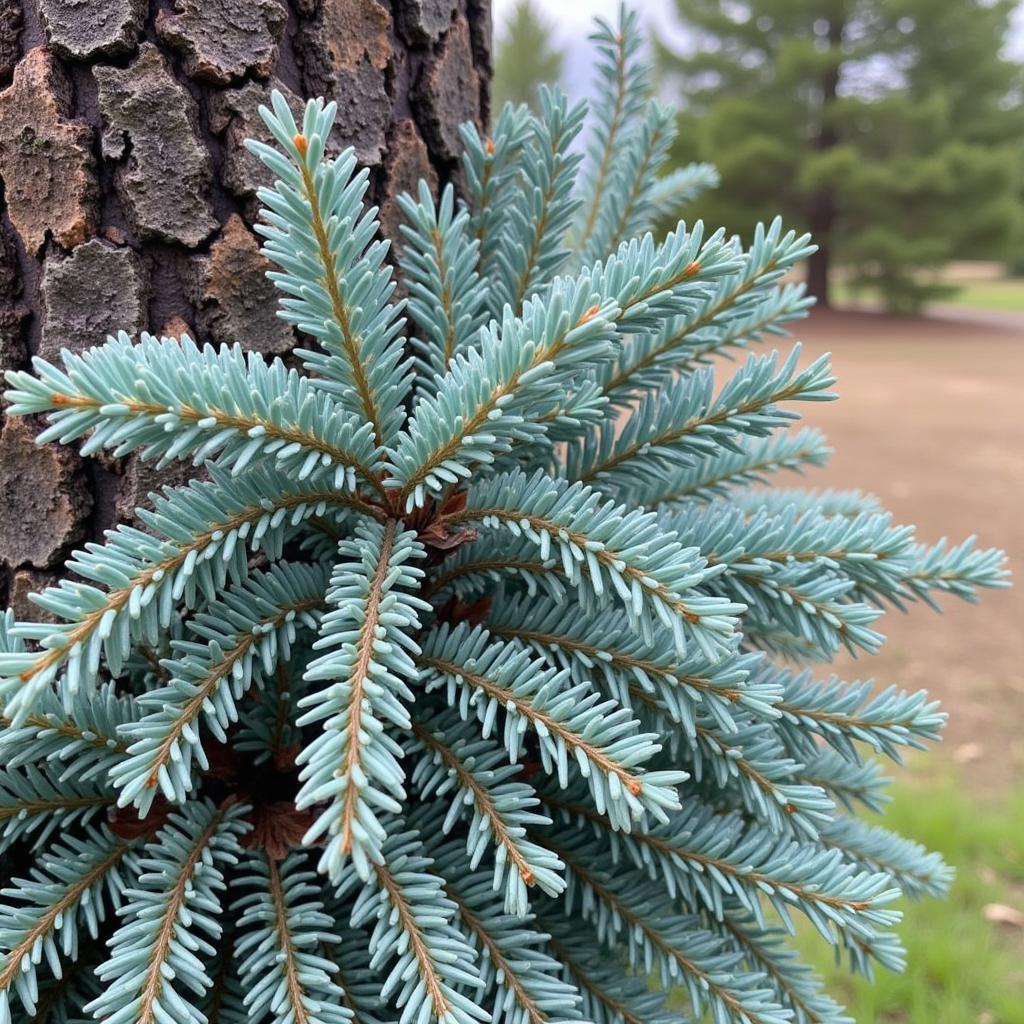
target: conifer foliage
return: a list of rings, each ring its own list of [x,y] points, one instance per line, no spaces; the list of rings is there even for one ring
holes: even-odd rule
[[[0,1023],[97,1019],[114,1024],[274,1022],[280,1024],[631,1022],[837,1022],[847,1018],[787,947],[786,933],[802,915],[860,971],[901,967],[895,898],[941,894],[950,873],[935,855],[852,816],[883,801],[881,763],[938,738],[944,716],[926,696],[830,678],[819,669],[839,649],[874,652],[883,608],[1004,583],[1000,555],[972,545],[924,547],[864,495],[759,489],[774,473],[822,463],[829,451],[815,431],[787,432],[799,403],[832,399],[829,363],[750,351],[806,311],[802,291],[780,280],[811,246],[774,222],[750,243],[682,223],[661,241],[647,231],[662,212],[712,179],[706,166],[659,177],[673,122],[648,92],[632,15],[596,32],[604,85],[585,157],[577,155],[585,111],[546,91],[539,115],[507,106],[492,141],[464,128],[466,197],[409,195],[399,260],[403,301],[352,153],[324,154],[335,106],[312,100],[298,125],[280,96],[263,115],[278,145],[249,144],[278,180],[262,192],[262,231],[285,318],[311,339],[303,369],[182,338],[128,337],[8,376],[10,413],[49,418],[41,440],[201,467],[195,482],[154,494],[138,528],[124,526],[72,556],[64,582],[36,596],[40,621],[0,620],[0,837],[6,861],[0,920]],[[744,356],[736,371],[724,374],[719,355]]]

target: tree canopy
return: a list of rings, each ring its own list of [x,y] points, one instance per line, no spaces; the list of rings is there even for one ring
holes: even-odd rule
[[[713,0],[676,0],[681,43],[659,45],[659,62],[669,96],[683,107],[677,152],[680,161],[714,158],[723,182],[718,195],[705,198],[702,214],[743,233],[768,212],[782,209],[791,222],[811,230],[820,247],[808,271],[810,291],[827,304],[829,266],[846,265],[854,281],[878,289],[890,308],[913,309],[937,289],[925,273],[953,258],[1003,257],[1020,215],[1017,188],[1022,119],[1020,66],[1000,55],[1014,4],[1009,0]]]
[[[559,81],[563,70],[564,54],[553,43],[551,26],[530,0],[518,0],[508,20],[504,35],[496,53],[493,93],[496,110],[505,102],[524,103],[537,107],[538,88],[541,83],[553,84]]]

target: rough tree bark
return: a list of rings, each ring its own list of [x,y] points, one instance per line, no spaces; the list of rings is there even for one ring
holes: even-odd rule
[[[286,356],[297,338],[274,314],[274,297],[251,225],[257,212],[255,193],[266,172],[239,145],[247,135],[266,136],[256,110],[275,86],[294,98],[321,94],[338,101],[337,147],[352,145],[371,172],[371,194],[388,234],[395,233],[395,197],[424,176],[435,186],[458,178],[458,123],[487,118],[490,68],[490,0],[58,0],[0,0],[0,368],[24,367],[35,353],[52,359],[64,347],[81,351],[120,329],[180,335]],[[50,583],[72,546],[100,537],[158,485],[187,477],[188,468],[162,473],[132,459],[89,458],[32,442],[40,425],[10,418],[0,426],[0,606],[12,604],[19,615],[35,615],[26,595]]]

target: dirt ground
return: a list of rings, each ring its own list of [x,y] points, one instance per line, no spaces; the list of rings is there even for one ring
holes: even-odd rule
[[[873,677],[880,683],[927,689],[942,701],[951,716],[940,755],[959,765],[980,795],[1024,780],[1024,493],[1024,316],[951,313],[931,318],[903,320],[872,313],[822,311],[795,327],[808,359],[831,350],[840,400],[802,407],[807,422],[826,431],[835,453],[829,466],[804,478],[812,486],[858,487],[876,493],[899,521],[916,523],[920,540],[957,539],[976,532],[985,545],[1005,548],[1018,579],[1012,590],[985,593],[980,607],[947,598],[942,616],[921,605],[905,616],[892,610],[877,625],[889,638],[877,658],[841,658],[835,669],[846,678]]]

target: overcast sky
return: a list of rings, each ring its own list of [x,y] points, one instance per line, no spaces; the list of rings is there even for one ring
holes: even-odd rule
[[[586,38],[595,16],[602,16],[610,20],[616,19],[620,0],[533,0],[535,7],[542,11],[554,28],[558,43],[567,55],[566,78],[563,87],[574,97],[586,94],[590,68]],[[673,0],[644,0],[636,5],[643,13],[643,21],[664,37],[670,38],[680,31],[671,13],[675,7]],[[1024,0],[1018,6],[1008,48],[1019,59],[1024,60]],[[517,0],[493,0],[495,33],[499,38]]]
[[[616,19],[620,0],[533,0],[534,7],[543,12],[549,21],[554,24],[561,40],[567,44],[576,39],[585,39],[595,16],[602,16],[611,20]],[[664,28],[668,21],[667,14],[674,6],[671,0],[645,0],[644,4],[636,5],[644,11],[644,19]],[[517,0],[493,0],[494,21],[496,34],[500,34]]]

